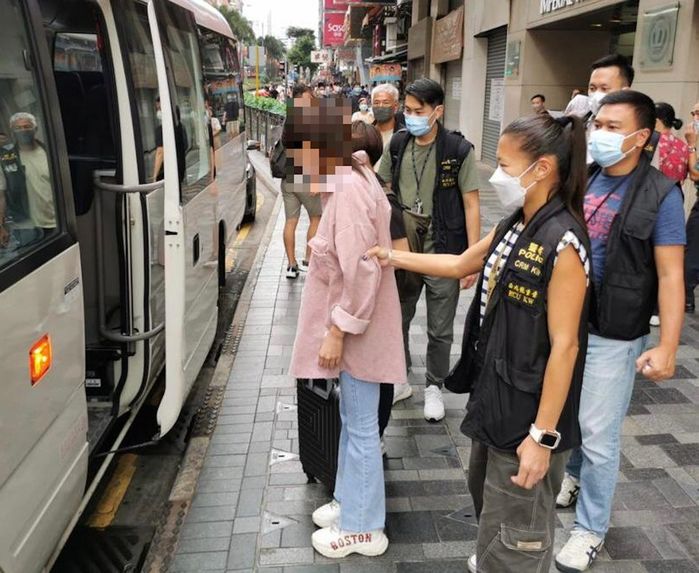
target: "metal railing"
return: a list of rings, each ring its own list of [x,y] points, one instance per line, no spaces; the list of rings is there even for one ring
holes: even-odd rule
[[[281,135],[281,129],[285,121],[285,116],[265,110],[252,107],[246,105],[244,109],[246,130],[248,139],[254,139],[260,142],[260,149],[267,154],[276,141]]]

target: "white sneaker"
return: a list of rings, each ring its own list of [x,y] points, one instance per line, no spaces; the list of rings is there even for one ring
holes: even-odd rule
[[[650,326],[655,327],[659,327],[660,325],[660,319],[658,315],[652,315],[649,322]]]
[[[380,446],[382,457],[385,457],[387,454],[387,452],[384,440],[382,438],[380,441]]]
[[[366,556],[375,556],[382,555],[387,549],[389,542],[383,530],[377,530],[359,533],[342,531],[336,526],[316,530],[312,535],[312,545],[317,552],[328,558],[341,558],[356,552]]]
[[[287,279],[296,279],[299,275],[299,271],[297,266],[288,266],[286,270],[286,275],[285,275]]]
[[[444,403],[441,389],[435,385],[430,385],[425,388],[424,395],[425,399],[424,412],[424,418],[428,421],[433,422],[437,422],[443,419],[445,415]]]
[[[408,383],[403,384],[398,384],[394,385],[394,390],[393,405],[400,401],[408,398],[412,396],[413,392],[411,385]]]
[[[340,503],[334,499],[333,500],[315,510],[312,515],[312,520],[315,525],[322,528],[329,527],[338,523],[339,523],[340,513]]]
[[[596,558],[604,543],[603,539],[592,533],[587,531],[578,531],[574,530],[571,534],[570,538],[556,557],[555,564],[557,569],[565,573],[575,573],[585,571],[589,568]]]
[[[309,262],[305,260],[303,260],[297,263],[298,269],[299,271],[304,272],[308,272]]]
[[[469,573],[477,573],[477,562],[476,555],[474,552],[469,558],[467,562],[467,565]]]
[[[579,480],[566,472],[563,479],[560,491],[556,499],[556,507],[561,508],[566,508],[571,506],[576,503],[580,489]]]

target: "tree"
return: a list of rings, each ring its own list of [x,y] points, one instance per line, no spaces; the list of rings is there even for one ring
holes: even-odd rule
[[[284,44],[280,40],[273,36],[267,34],[262,40],[262,45],[264,46],[269,57],[276,60],[281,61],[284,59],[285,54],[286,50]]]
[[[314,36],[308,35],[302,35],[296,39],[294,44],[288,53],[288,59],[291,64],[298,65],[304,67],[309,67],[313,72],[318,65],[311,63],[311,51],[315,49],[315,41]]]
[[[236,10],[233,7],[222,6],[218,8],[230,25],[234,35],[241,43],[249,45],[255,43],[255,35],[251,23]]]
[[[297,40],[303,37],[308,36],[315,42],[315,32],[311,29],[292,26],[287,28],[287,35],[289,38],[293,38]]]

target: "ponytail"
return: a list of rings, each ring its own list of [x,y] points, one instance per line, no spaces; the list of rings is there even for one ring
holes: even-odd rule
[[[559,182],[553,193],[559,195],[569,211],[584,225],[583,203],[587,182],[587,167],[586,162],[587,150],[585,129],[582,120],[576,116],[565,116],[554,119],[548,114],[519,118],[506,127],[503,133],[515,136],[520,140],[520,149],[530,157],[532,161],[545,155],[552,155],[556,157],[558,169]]]
[[[655,104],[656,116],[666,128],[672,128],[676,130],[682,129],[683,121],[676,117],[675,110],[669,103],[660,102]]]

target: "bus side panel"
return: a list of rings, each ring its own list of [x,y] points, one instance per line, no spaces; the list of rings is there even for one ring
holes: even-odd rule
[[[237,228],[240,224],[244,214],[246,199],[246,183],[245,174],[246,160],[244,148],[245,142],[245,135],[241,134],[221,146],[216,152],[216,179],[219,191],[218,204],[218,220],[225,222],[226,236],[221,238],[227,247],[235,238]]]
[[[84,386],[85,367],[82,281],[78,246],[74,245],[0,294],[5,337],[0,348],[0,361],[4,366],[0,388],[0,503],[4,513],[0,528],[0,567],[6,572],[39,570],[79,505],[84,489],[87,472],[87,413]],[[29,349],[46,334],[51,338],[52,362],[50,369],[36,385],[31,385],[29,371]]]

